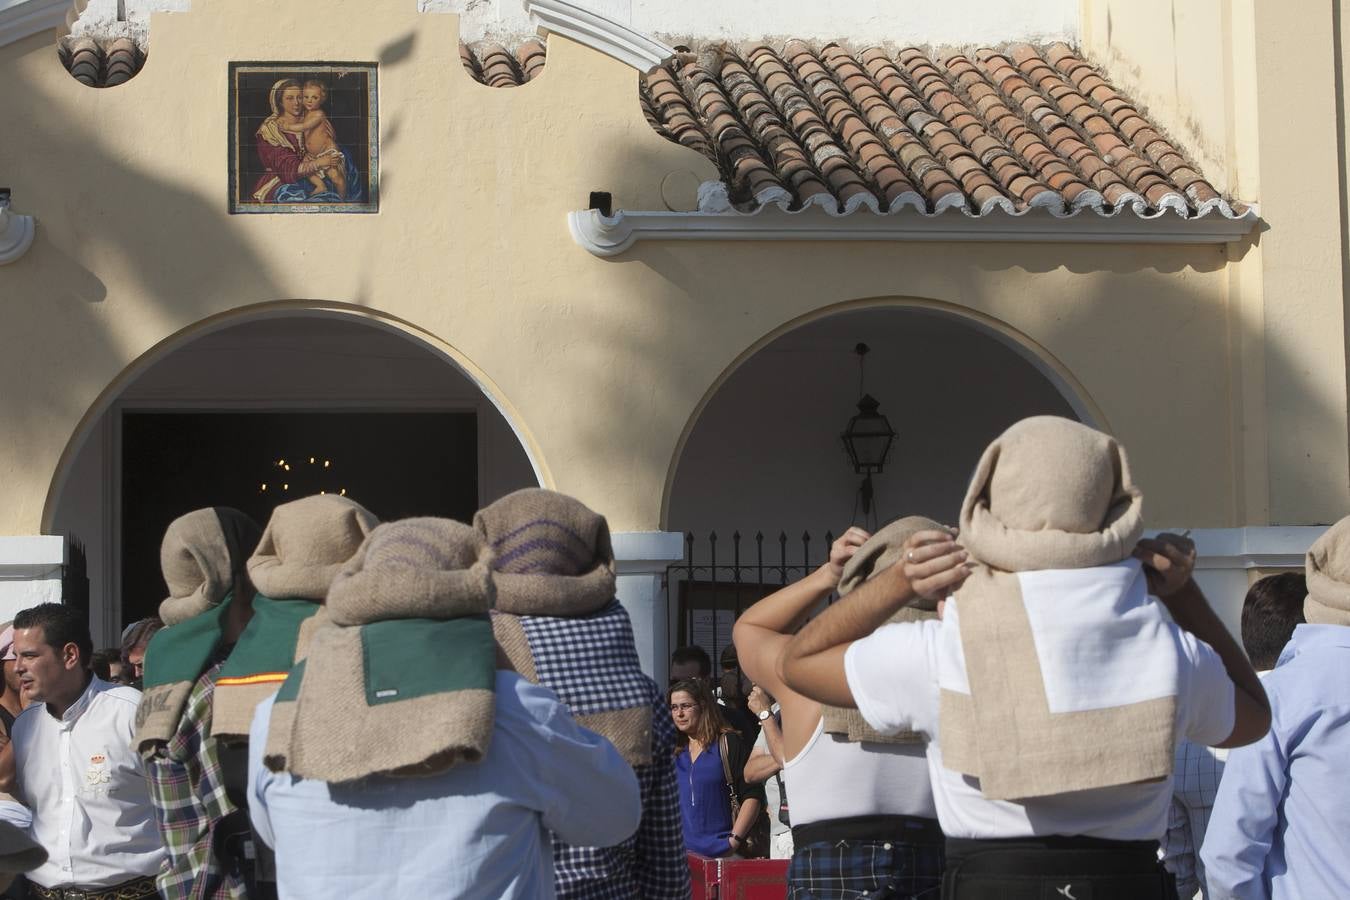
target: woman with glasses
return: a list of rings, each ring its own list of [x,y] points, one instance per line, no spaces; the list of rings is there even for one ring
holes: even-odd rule
[[[706,685],[697,679],[676,682],[669,691],[670,711],[677,730],[675,766],[680,795],[683,830],[687,849],[711,858],[741,854],[749,830],[756,821],[765,801],[763,786],[745,783],[743,773],[751,747],[741,734],[726,724]],[[733,796],[739,807],[733,819],[732,811]],[[731,783],[726,779],[730,771]]]

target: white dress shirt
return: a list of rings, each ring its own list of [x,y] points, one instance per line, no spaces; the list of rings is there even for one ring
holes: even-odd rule
[[[552,690],[530,683],[514,672],[497,671],[494,729],[485,759],[428,777],[372,777],[350,784],[332,784],[269,771],[262,763],[275,695],[257,705],[249,743],[249,813],[259,837],[276,851],[278,892],[281,900],[329,900],[336,897],[377,900],[436,898],[440,900],[537,900],[554,897],[551,832],[574,846],[613,846],[636,832],[642,815],[637,778],[609,741],[577,725]]]
[[[140,692],[130,687],[116,686],[94,677],[80,698],[57,720],[42,702],[29,707],[15,720],[12,737],[15,753],[18,796],[32,811],[31,837],[50,854],[47,862],[27,875],[29,880],[44,887],[107,888],[140,876],[154,876],[165,856],[141,759],[132,746]]]

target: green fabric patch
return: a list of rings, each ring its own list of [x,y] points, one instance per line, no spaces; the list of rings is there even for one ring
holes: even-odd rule
[[[320,605],[309,600],[273,599],[259,594],[254,597],[254,613],[220,672],[220,679],[240,677],[264,673],[289,671],[293,666],[300,625],[318,612]]]
[[[209,665],[223,638],[223,622],[233,595],[228,593],[219,605],[187,620],[159,631],[152,637],[145,654],[143,682],[146,689],[163,685],[195,680]]]
[[[361,627],[365,691],[367,706],[402,701],[433,694],[472,689],[493,690],[495,683],[495,643],[489,617],[484,615],[447,620],[400,619],[375,622]]]
[[[293,667],[276,695],[275,703],[294,702],[298,697],[305,670],[306,660],[301,660]]]

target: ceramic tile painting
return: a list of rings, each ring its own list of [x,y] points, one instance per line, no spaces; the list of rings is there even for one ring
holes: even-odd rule
[[[377,212],[378,204],[377,66],[373,63],[236,62],[230,64],[230,213],[268,213]]]

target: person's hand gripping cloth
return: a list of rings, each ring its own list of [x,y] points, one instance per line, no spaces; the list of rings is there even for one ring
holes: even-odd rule
[[[872,535],[845,564],[837,589],[841,598],[861,585],[902,560],[905,542],[917,532],[929,530],[945,530],[941,524],[922,516],[909,516],[892,521]],[[892,735],[883,735],[871,728],[857,709],[822,705],[823,728],[825,732],[844,736],[850,742],[870,742],[896,744],[913,744],[921,742],[920,736],[912,732],[902,731]],[[889,619],[887,623],[914,622],[936,618],[937,601],[917,597]]]
[[[476,513],[474,526],[492,548],[497,601],[492,626],[505,653],[521,676],[552,689],[569,708],[579,724],[607,738],[632,767],[651,762],[652,682],[641,670],[629,616],[616,599],[613,553],[606,519],[573,498],[553,491],[531,488],[514,492]]]
[[[332,783],[351,782],[374,775],[429,776],[484,758],[494,725],[496,647],[488,614],[495,600],[487,545],[470,526],[446,519],[412,518],[378,526],[331,585],[326,620],[315,632],[306,658],[295,666],[276,697],[263,761],[271,770]]]
[[[214,696],[212,737],[228,742],[246,742],[255,705],[280,687],[294,664],[302,658],[310,636],[321,620],[317,616],[338,571],[352,557],[379,520],[357,502],[335,494],[319,494],[276,506],[247,568],[256,590],[253,615],[221,669]]]
[[[1132,481],[1125,451],[1112,437],[1066,419],[1045,416],[1026,419],[1010,427],[985,450],[972,479],[960,513],[960,542],[978,564],[946,608],[939,667],[941,748],[945,767],[979,779],[981,792],[990,799],[1017,800],[1165,778],[1172,773],[1179,664],[1169,619],[1161,604],[1149,598],[1143,567],[1130,556],[1143,530],[1141,492]]]
[[[1311,547],[1306,555],[1306,573],[1308,594],[1304,606],[1305,619],[1310,624],[1350,625],[1350,517],[1342,519],[1325,532]]]
[[[152,754],[157,744],[169,741],[177,729],[195,681],[222,651],[224,622],[233,603],[251,603],[252,589],[245,566],[259,541],[261,529],[248,515],[229,507],[197,509],[174,520],[166,530],[161,548],[161,570],[170,594],[159,606],[160,617],[166,626],[155,634],[146,650],[143,692],[136,719],[136,746],[142,755]]]

